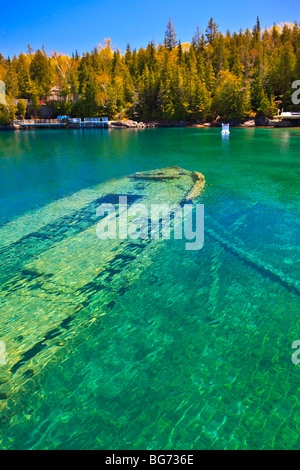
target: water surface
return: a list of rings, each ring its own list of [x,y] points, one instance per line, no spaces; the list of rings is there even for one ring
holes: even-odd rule
[[[25,449],[299,449],[299,378],[299,367],[291,362],[292,342],[300,338],[299,323],[299,218],[300,134],[298,129],[232,129],[229,138],[222,138],[218,129],[90,130],[43,130],[0,134],[0,255],[1,305],[0,338],[9,333],[13,344],[7,344],[8,365],[0,366],[1,448]],[[198,201],[205,204],[205,242],[202,251],[186,252],[184,242],[179,240],[161,241],[146,248],[132,247],[123,251],[122,258],[106,259],[107,273],[100,283],[90,248],[95,236],[92,205],[85,209],[108,184],[119,190],[119,178],[135,172],[175,165],[204,173],[206,180],[205,191]],[[62,313],[73,318],[53,333],[50,327]],[[26,319],[28,327],[14,332],[15,319]],[[42,330],[38,346],[32,347],[36,324]],[[19,355],[18,367],[10,368],[10,351]],[[12,376],[15,389],[7,393]],[[90,285],[90,291],[79,290]]]

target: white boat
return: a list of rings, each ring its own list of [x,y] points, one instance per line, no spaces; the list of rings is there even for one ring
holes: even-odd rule
[[[229,128],[229,124],[223,124],[222,122],[222,129],[221,133],[222,135],[226,135],[230,134]]]

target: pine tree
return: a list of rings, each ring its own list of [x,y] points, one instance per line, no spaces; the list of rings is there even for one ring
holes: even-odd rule
[[[168,24],[167,23],[167,28],[165,34],[165,38],[164,43],[166,48],[170,50],[170,51],[176,47],[177,43],[176,34],[174,26],[170,17]]]
[[[206,35],[208,43],[212,45],[214,41],[218,34],[218,26],[216,22],[215,23],[212,17],[211,18],[206,29]]]
[[[39,96],[46,96],[49,92],[51,87],[52,77],[52,71],[49,63],[49,59],[38,49],[34,55],[30,65],[30,72],[31,80],[35,82],[36,86],[39,91]]]

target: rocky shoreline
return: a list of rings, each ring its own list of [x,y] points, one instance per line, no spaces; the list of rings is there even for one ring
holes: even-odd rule
[[[223,122],[229,123],[231,127],[239,127],[243,128],[258,127],[299,127],[295,126],[293,121],[286,119],[281,121],[274,119],[270,119],[262,115],[261,117],[249,119],[240,120],[236,119],[232,119],[225,121],[217,120],[212,122],[200,123],[194,123],[183,121],[163,121],[143,122],[139,122],[130,120],[120,121],[113,122],[108,124],[108,128],[136,128],[140,129],[149,128],[178,127],[194,127],[198,128],[221,127]]]

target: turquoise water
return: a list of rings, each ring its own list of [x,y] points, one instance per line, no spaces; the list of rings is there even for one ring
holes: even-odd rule
[[[0,134],[0,257],[1,303],[0,338],[6,342],[7,365],[0,365],[0,448],[23,449],[300,449],[300,367],[292,362],[292,342],[300,338],[299,286],[299,221],[300,133],[298,129],[232,129],[229,138],[222,138],[218,129],[151,129],[145,130],[32,131]],[[207,182],[199,201],[205,205],[205,243],[201,251],[185,251],[185,242],[178,240],[160,240],[149,244],[107,245],[97,250],[95,201],[109,192],[114,194],[129,190],[122,178],[133,173],[175,165],[203,173]],[[141,186],[134,194],[143,194]]]

